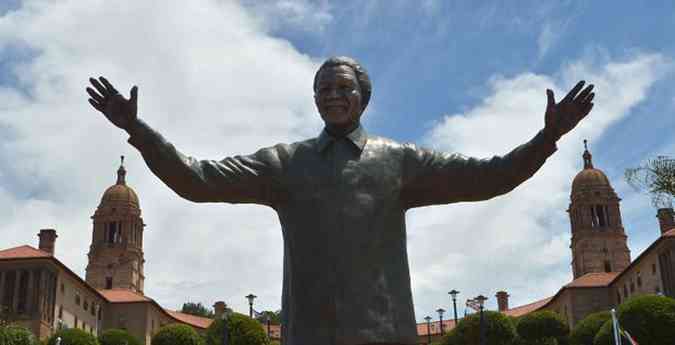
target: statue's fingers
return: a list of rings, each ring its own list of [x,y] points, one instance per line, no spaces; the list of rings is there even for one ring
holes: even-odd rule
[[[92,98],[98,102],[101,103],[103,103],[103,97],[91,88],[87,86],[86,90],[87,92],[90,96]]]
[[[590,102],[586,104],[585,104],[583,108],[582,109],[582,114],[581,119],[582,119],[588,115],[593,107],[594,103]]]
[[[137,100],[138,92],[138,88],[137,86],[133,86],[131,89],[130,94],[130,100],[132,104],[136,104]]]
[[[574,88],[561,100],[561,103],[570,101],[574,98],[584,85],[585,81],[581,80],[583,81],[578,82]]]
[[[106,97],[108,94],[109,93],[107,89],[97,80],[93,78],[89,78],[90,82],[103,97]]]
[[[101,112],[103,112],[103,106],[99,103],[92,99],[88,99],[89,103],[97,110]]]
[[[112,85],[107,79],[102,76],[98,77],[108,90],[111,95],[115,95],[120,93],[112,86]]]
[[[591,84],[582,90],[576,98],[578,100],[584,101],[588,96],[591,92],[593,90],[594,86],[595,85]]]
[[[583,103],[588,103],[592,102],[593,99],[595,95],[595,93],[590,93],[584,100],[583,98]]]
[[[547,106],[550,107],[555,105],[554,93],[553,92],[551,89],[547,89],[546,91],[547,97]]]

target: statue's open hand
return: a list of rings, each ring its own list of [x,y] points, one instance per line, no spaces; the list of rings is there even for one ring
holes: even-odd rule
[[[544,132],[551,138],[556,141],[565,134],[575,127],[591,110],[593,106],[592,101],[594,97],[593,88],[592,84],[581,90],[584,85],[585,81],[580,81],[559,103],[555,103],[553,91],[549,89],[546,90],[548,99],[545,117],[545,125]]]
[[[138,90],[137,86],[132,87],[130,94],[130,99],[126,99],[103,77],[99,77],[99,80],[92,78],[89,79],[95,90],[87,86],[86,90],[90,97],[89,102],[94,108],[104,114],[108,120],[116,126],[129,132],[133,123],[137,120],[137,98]]]

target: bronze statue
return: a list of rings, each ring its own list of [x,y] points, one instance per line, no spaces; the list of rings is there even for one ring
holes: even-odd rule
[[[317,71],[314,82],[315,103],[326,127],[317,138],[265,148],[249,155],[228,157],[222,160],[199,160],[183,154],[137,117],[137,86],[132,87],[130,99],[125,99],[105,78],[89,79],[95,89],[87,88],[91,105],[115,125],[130,133],[129,143],[139,150],[152,172],[183,198],[196,202],[254,203],[270,206],[278,212],[284,239],[284,267],[282,300],[283,344],[294,345],[416,344],[417,338],[406,250],[405,213],[409,208],[438,204],[484,200],[509,192],[536,172],[556,149],[556,141],[575,126],[593,107],[592,84],[582,90],[584,82],[579,82],[559,103],[555,103],[553,92],[547,89],[548,102],[545,114],[545,127],[528,142],[516,148],[505,156],[482,160],[437,152],[367,134],[360,123],[360,118],[368,103],[371,93],[371,84],[367,73],[355,60],[345,57],[335,57],[327,60]]]

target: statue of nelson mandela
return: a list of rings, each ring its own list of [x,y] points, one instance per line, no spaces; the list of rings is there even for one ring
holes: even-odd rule
[[[354,59],[346,57],[331,57],[321,65],[314,78],[314,102],[326,126],[317,137],[303,141],[263,148],[252,154],[231,156],[220,160],[199,160],[181,152],[137,116],[137,86],[132,87],[129,100],[124,97],[103,77],[89,79],[93,87],[87,87],[90,104],[116,126],[128,132],[130,144],[139,150],[151,171],[182,198],[197,202],[255,203],[269,206],[277,212],[282,228],[284,244],[282,311],[283,345],[300,345],[417,344],[417,336],[407,256],[405,214],[408,209],[430,205],[486,200],[509,192],[532,176],[556,150],[556,142],[590,112],[594,95],[592,84],[585,88],[582,80],[557,104],[551,90],[546,90],[548,100],[544,118],[544,127],[530,140],[505,155],[486,159],[477,159],[425,149],[369,134],[361,124],[360,119],[371,97],[371,82],[365,69]]]

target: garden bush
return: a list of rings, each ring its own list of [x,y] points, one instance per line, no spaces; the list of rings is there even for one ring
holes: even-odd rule
[[[202,339],[192,327],[184,324],[170,324],[161,328],[152,338],[151,345],[202,345]]]
[[[511,320],[504,314],[494,311],[484,311],[485,325],[488,345],[498,345],[511,344],[515,340],[517,336],[515,328]],[[479,345],[479,329],[480,317],[478,312],[462,319],[458,324],[456,328],[451,331],[447,336],[443,338],[444,345]]]
[[[640,345],[663,345],[675,339],[675,299],[663,296],[649,295],[642,295],[630,299],[620,305],[617,311],[617,318],[622,328],[630,332],[630,333]],[[599,345],[613,345],[613,333],[611,321],[606,322],[595,337],[594,344]]]
[[[110,329],[103,332],[99,337],[99,341],[100,345],[118,345],[122,344],[133,345],[143,345],[143,343],[138,339],[130,334],[126,330],[118,329]]]
[[[262,325],[257,321],[239,313],[233,313],[228,316],[227,324],[229,333],[228,344],[235,345],[267,345],[270,341],[267,336],[266,332]],[[222,345],[223,324],[224,320],[216,320],[208,327],[206,335],[206,345]]]
[[[46,345],[55,345],[58,337],[62,339],[61,345],[100,345],[96,337],[80,329],[70,328],[72,329],[63,329],[58,331],[49,338]]]
[[[12,325],[6,326],[0,326],[0,345],[32,345],[37,344],[37,341],[31,332],[27,329],[23,327]]]
[[[555,312],[545,310],[531,313],[525,315],[518,320],[516,328],[518,336],[526,343],[535,344],[540,344],[551,343],[554,338],[557,343],[566,343],[569,332],[569,328],[565,319]]]
[[[589,345],[593,344],[594,339],[597,333],[607,320],[611,319],[610,312],[606,311],[588,314],[586,317],[578,322],[573,329],[570,335],[570,345]]]

